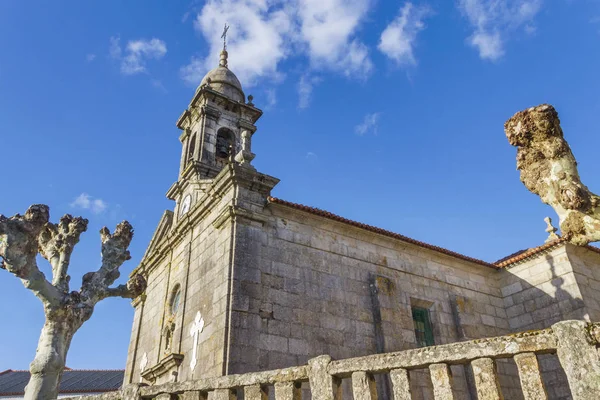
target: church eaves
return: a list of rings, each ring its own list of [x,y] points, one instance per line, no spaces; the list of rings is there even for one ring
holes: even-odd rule
[[[551,250],[567,242],[561,238],[546,243],[540,246],[519,251],[503,258],[493,263],[491,263],[478,259],[434,245],[429,244],[406,236],[373,226],[348,219],[324,210],[291,202],[270,196],[269,195],[268,202],[278,204],[293,208],[319,216],[357,227],[372,232],[400,240],[409,243],[453,257],[495,269],[502,269],[530,258]],[[600,248],[588,245],[585,245],[587,249],[600,254]]]
[[[424,248],[431,250],[453,257],[491,268],[498,269],[496,265],[437,246],[433,245],[393,232],[366,224],[351,220],[345,218],[324,210],[295,203],[269,196],[267,200],[271,203],[279,204],[333,220],[369,231],[393,238]]]

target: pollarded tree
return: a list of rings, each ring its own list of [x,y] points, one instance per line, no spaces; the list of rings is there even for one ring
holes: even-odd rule
[[[576,160],[567,142],[564,138],[557,112],[551,105],[544,104],[517,113],[505,123],[505,132],[510,144],[517,147],[517,168],[520,172],[520,179],[530,191],[540,196],[543,202],[553,207],[559,217],[562,237],[571,243],[581,245],[600,240],[600,197],[590,191],[580,180]]]
[[[133,276],[126,285],[110,287],[120,275],[119,268],[131,256],[128,250],[133,234],[132,226],[126,221],[120,223],[113,234],[105,227],[100,230],[102,245],[102,265],[96,272],[89,272],[83,276],[81,287],[78,291],[70,291],[68,269],[72,252],[80,237],[81,233],[86,231],[88,221],[80,217],[63,216],[58,224],[49,222],[49,208],[45,205],[32,205],[23,216],[18,214],[10,218],[0,215],[0,266],[20,279],[25,287],[32,291],[42,302],[45,315],[45,320],[34,359],[30,366],[31,377],[26,389],[25,398],[29,400],[48,400],[57,398],[58,387],[65,364],[67,354],[73,335],[92,314],[96,303],[107,297],[135,298],[145,290],[147,281],[140,275]],[[38,253],[50,263],[52,270],[52,281],[48,281],[38,267],[36,259]]]

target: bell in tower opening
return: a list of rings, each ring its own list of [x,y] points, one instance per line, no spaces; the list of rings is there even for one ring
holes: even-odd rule
[[[228,159],[230,155],[230,151],[232,150],[234,141],[234,135],[232,131],[226,128],[220,128],[217,135],[216,154],[216,159]]]

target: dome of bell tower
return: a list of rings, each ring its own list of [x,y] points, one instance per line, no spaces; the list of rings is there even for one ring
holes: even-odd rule
[[[235,101],[244,102],[245,96],[240,82],[234,73],[228,68],[227,61],[228,54],[226,50],[221,50],[220,57],[219,66],[206,74],[202,80],[200,86],[209,85],[211,89],[220,93]]]

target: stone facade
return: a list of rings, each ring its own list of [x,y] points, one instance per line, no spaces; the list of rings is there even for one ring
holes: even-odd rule
[[[238,80],[227,70],[226,55],[224,65],[209,73],[177,123],[183,131],[179,178],[166,195],[177,202],[174,212],[166,211],[139,267],[134,272],[143,274],[149,283],[145,294],[134,301],[135,313],[125,379],[126,384],[144,383],[155,385],[304,365],[321,354],[329,354],[334,360],[418,348],[413,308],[427,311],[435,346],[547,327],[563,319],[600,320],[600,254],[590,247],[577,247],[557,241],[498,264],[487,263],[324,212],[270,197],[278,179],[257,172],[252,166],[251,137],[261,113],[249,99],[246,103]],[[353,387],[375,388],[388,399],[394,389],[390,382],[410,382],[413,399],[446,398],[448,389],[458,398],[470,398],[500,391],[509,399],[523,399],[518,370],[532,365],[531,358],[521,357],[516,361],[483,359],[471,366],[449,364],[390,375],[392,381],[359,373],[341,382],[349,390]],[[569,398],[568,384],[555,356],[538,356],[550,398]],[[451,377],[451,388],[432,385],[432,376]],[[476,379],[494,374],[499,380],[484,384]],[[292,393],[297,389],[280,387],[281,393]]]

